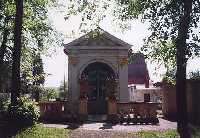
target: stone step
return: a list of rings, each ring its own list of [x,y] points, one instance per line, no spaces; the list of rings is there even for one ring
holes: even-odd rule
[[[107,120],[107,115],[88,115],[88,119],[86,120],[93,122],[102,122]]]

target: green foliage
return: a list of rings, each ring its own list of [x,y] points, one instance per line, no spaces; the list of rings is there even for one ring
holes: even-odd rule
[[[113,26],[117,26],[114,28],[119,28],[123,30],[130,28],[129,22],[128,21],[120,22],[122,21],[118,18],[119,13],[121,13],[121,11],[120,6],[119,6],[117,1],[113,0],[72,0],[65,3],[66,6],[67,4],[66,10],[66,14],[65,18],[66,20],[69,19],[69,18],[77,15],[80,16],[81,20],[80,26],[79,27],[79,31],[80,29],[82,33],[86,33],[99,27],[102,20],[107,16],[108,16],[110,20],[113,20]]]
[[[45,80],[45,74],[44,72],[42,59],[40,55],[40,53],[36,54],[36,55],[33,61],[33,71],[32,69],[34,79],[33,84],[36,85],[43,85]]]
[[[175,42],[177,41],[180,18],[183,14],[183,1],[175,0],[168,1],[168,0],[157,1],[139,0],[128,0],[124,1],[120,1],[120,4],[124,6],[119,18],[127,20],[128,19],[136,18],[140,18],[142,21],[146,21],[150,22],[150,26],[149,30],[153,33],[145,40],[145,44],[142,49],[146,53],[149,58],[163,62],[165,66],[169,69],[176,65],[175,59],[176,57],[176,49]],[[199,26],[200,12],[200,6],[198,0],[193,0],[193,6],[191,16],[189,32],[187,39],[186,53],[186,58],[188,59],[191,57],[200,56],[200,50],[199,46],[200,36],[196,30]]]
[[[31,125],[35,123],[38,119],[40,114],[39,112],[39,108],[36,103],[25,97],[21,97],[18,99],[18,103],[17,106],[15,106],[9,105],[8,110],[8,118],[10,122],[16,124],[24,126]]]
[[[33,62],[37,53],[46,54],[49,49],[58,45],[60,46],[62,42],[62,38],[60,34],[54,29],[52,23],[48,17],[48,8],[54,7],[58,0],[29,0],[24,2],[24,13],[23,17],[22,40],[22,45],[23,45],[21,53],[22,54],[21,61],[21,65],[20,63],[21,68],[20,72],[21,72],[22,85],[22,89],[23,93],[27,88],[26,87],[35,81],[42,80],[44,81],[44,75],[33,77]],[[15,5],[15,1],[11,0],[2,0],[0,6],[0,36],[6,36],[4,37],[0,37],[0,44],[1,50],[0,57],[0,61],[4,63],[5,66],[2,68],[0,64],[0,74],[3,74],[3,77],[0,76],[1,81],[9,82],[11,78],[12,53],[13,52],[14,38],[14,20],[16,9]],[[6,85],[1,88],[4,91],[8,91],[9,87],[10,86]]]
[[[29,94],[31,94],[31,96],[36,100],[34,101],[39,102],[41,97],[42,97],[42,92],[43,94],[45,90],[43,86],[35,85],[30,85],[29,88]]]
[[[27,69],[26,68],[22,69],[21,74],[21,92],[24,93],[36,93],[36,91],[34,90],[38,89],[33,87],[37,87],[33,85],[43,85],[45,80],[45,76],[46,76],[43,69],[43,64],[42,59],[40,55],[40,53],[36,53],[38,54],[35,54],[32,58],[30,62],[34,62],[31,65],[31,67]],[[26,67],[26,64],[25,65]]]
[[[142,131],[137,133],[137,136],[141,138],[175,138],[179,137],[179,135],[177,131],[175,130],[168,129],[170,130],[155,132],[157,131]]]
[[[57,89],[48,87],[46,88],[44,88],[44,89],[40,95],[40,100],[43,101],[50,101],[52,99],[56,99],[58,97],[58,93]]]
[[[10,94],[6,93],[0,93],[0,111],[6,112],[8,107],[8,104],[11,102],[9,100]]]
[[[59,89],[59,98],[63,99],[67,99],[68,91],[68,83],[66,82],[64,81],[66,80],[62,81],[60,86]]]
[[[199,138],[200,136],[200,127],[198,126],[196,126],[190,125],[191,132],[192,138]]]
[[[109,0],[102,1],[98,0],[94,2],[94,1],[77,0],[73,0],[67,3],[66,2],[67,8],[66,16],[65,18],[67,19],[74,15],[80,15],[82,21],[79,28],[85,33],[88,29],[88,28],[92,29],[90,28],[94,29],[98,27],[101,20],[106,16],[106,12],[105,12],[109,6]]]
[[[176,50],[175,43],[177,39],[178,31],[178,27],[180,22],[180,18],[183,14],[183,1],[177,0],[164,0],[160,1],[138,0],[112,0],[114,1],[107,0],[103,1],[99,0],[72,0],[69,5],[67,9],[67,18],[74,15],[81,15],[82,19],[82,23],[80,27],[88,25],[90,27],[92,23],[99,26],[101,20],[103,20],[107,15],[109,18],[113,16],[116,17],[114,21],[116,22],[116,18],[119,19],[121,24],[127,21],[135,19],[139,19],[143,22],[146,21],[150,23],[150,28],[148,29],[152,32],[149,37],[145,39],[145,44],[142,49],[142,50],[147,57],[153,60],[159,61],[160,63],[164,64],[167,69],[173,69],[176,64],[175,60],[176,58]],[[189,32],[187,40],[186,55],[187,60],[191,57],[200,56],[200,45],[199,47],[200,36],[198,31],[200,18],[200,5],[198,0],[193,0],[193,5],[190,24]]]
[[[15,138],[68,138],[69,136],[69,131],[68,129],[56,128],[51,128],[45,127],[40,124],[38,124],[26,129],[24,129],[20,131],[16,134]]]
[[[166,42],[162,43],[161,41],[158,41],[153,44],[154,45],[148,44],[150,45],[144,45],[142,48],[143,53],[145,54],[148,59],[155,61],[160,64],[163,64],[167,69],[168,70],[175,68],[176,64],[176,59],[175,54],[176,56],[176,50],[175,43],[170,41],[171,42]]]
[[[173,69],[167,70],[167,71],[164,77],[163,78],[162,83],[163,81],[164,85],[171,86],[175,86],[176,82],[176,70],[174,67]]]

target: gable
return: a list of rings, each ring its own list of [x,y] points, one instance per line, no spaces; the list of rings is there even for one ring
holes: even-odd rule
[[[80,42],[73,46],[118,46],[120,45],[116,43],[107,39],[104,37],[101,36],[97,38],[90,38],[83,40],[85,41]]]
[[[100,46],[115,47],[125,47],[123,48],[128,49],[132,46],[131,45],[114,36],[103,30],[100,30],[100,34],[99,32],[92,31],[85,35],[67,44],[65,44],[65,46],[66,48],[84,46],[98,46],[96,47]],[[98,35],[94,36],[96,35],[92,35],[96,33]]]

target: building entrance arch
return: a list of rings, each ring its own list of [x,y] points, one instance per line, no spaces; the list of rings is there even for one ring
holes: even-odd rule
[[[93,62],[95,63],[91,63],[85,68],[81,74],[81,80],[84,80],[85,82],[85,86],[86,88],[84,90],[88,100],[88,113],[91,114],[106,114],[107,112],[106,92],[106,80],[113,79],[115,78],[115,74],[113,70],[110,66],[105,63],[97,62]],[[83,91],[83,88],[80,92],[80,96],[81,95],[81,91]]]

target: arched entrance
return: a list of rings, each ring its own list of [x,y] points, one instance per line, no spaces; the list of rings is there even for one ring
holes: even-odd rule
[[[81,75],[81,79],[86,81],[87,89],[85,89],[88,100],[88,114],[106,114],[107,112],[106,92],[106,80],[110,79],[111,78],[115,78],[115,75],[113,70],[111,67],[104,63],[99,62],[96,62],[89,64],[84,70]]]

